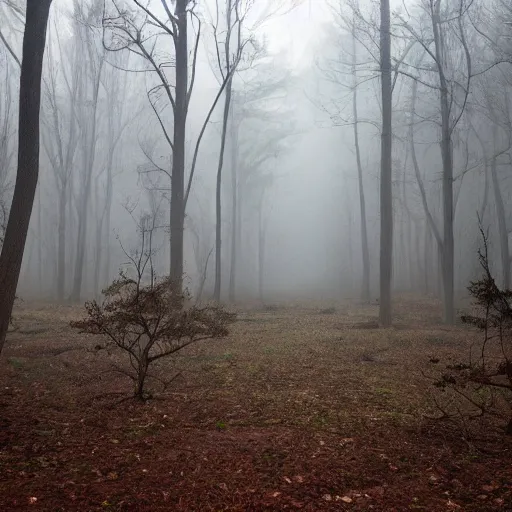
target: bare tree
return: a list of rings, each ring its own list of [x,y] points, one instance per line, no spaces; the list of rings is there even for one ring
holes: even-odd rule
[[[77,41],[73,41],[70,52],[70,56],[66,58],[62,46],[56,19],[53,33],[57,44],[61,62],[56,62],[52,47],[52,37],[49,42],[50,50],[47,55],[48,70],[47,75],[43,81],[44,87],[43,120],[46,128],[43,133],[42,139],[43,147],[51,165],[58,197],[57,258],[57,273],[56,292],[58,301],[64,300],[66,281],[66,256],[67,208],[70,197],[72,173],[79,144],[80,128],[78,122],[77,104],[80,96],[84,78],[81,60],[81,48]],[[65,102],[62,101],[59,89],[63,85]]]
[[[81,299],[84,269],[88,223],[89,215],[87,215],[92,189],[94,172],[97,156],[97,146],[99,135],[99,116],[100,92],[103,72],[106,65],[106,53],[92,28],[99,26],[101,13],[101,3],[95,0],[90,4],[75,2],[74,7],[75,29],[81,44],[81,50],[87,57],[84,63],[84,71],[89,78],[88,83],[91,87],[83,87],[80,91],[78,106],[79,110],[77,115],[79,120],[81,135],[80,139],[81,169],[77,176],[78,180],[77,200],[75,204],[78,223],[74,269],[74,273],[70,300],[77,302]]]
[[[352,74],[353,78],[352,91],[353,115],[354,145],[356,153],[356,160],[358,177],[359,197],[360,214],[361,236],[361,242],[363,269],[363,273],[361,287],[361,297],[364,302],[370,302],[370,260],[368,242],[365,195],[364,191],[363,172],[359,139],[358,93],[357,58],[357,42],[354,24],[352,27]]]
[[[171,184],[170,213],[170,274],[174,281],[181,280],[183,276],[183,250],[185,211],[195,172],[200,145],[209,121],[222,94],[235,69],[226,75],[205,118],[201,129],[195,141],[193,157],[191,162],[186,187],[185,182],[186,175],[185,148],[187,119],[196,77],[197,59],[201,34],[201,19],[195,12],[196,2],[192,0],[161,1],[165,17],[160,17],[158,9],[154,8],[151,3],[145,3],[133,0],[136,10],[129,10],[121,6],[117,0],[110,0],[109,4],[111,9],[105,12],[103,21],[104,31],[104,46],[111,51],[128,51],[146,64],[146,68],[133,70],[153,75],[156,83],[148,92],[151,105],[172,154],[171,172],[155,165],[155,171],[163,172],[170,177]],[[159,51],[157,42],[171,38],[174,55]],[[188,32],[194,21],[196,25],[194,44],[191,50],[192,59],[189,59]],[[170,106],[172,113],[172,133],[163,116],[163,111]],[[174,76],[170,77],[170,70],[174,70]]]
[[[242,32],[244,22],[248,12],[248,6],[244,6],[241,0],[226,0],[224,16],[225,27],[219,27],[222,10],[219,5],[219,0],[215,0],[216,14],[213,27],[217,60],[217,70],[220,74],[222,82],[226,82],[222,123],[222,127],[216,184],[216,232],[215,255],[215,278],[214,297],[215,301],[220,301],[222,276],[221,265],[221,255],[222,223],[221,204],[222,172],[224,164],[224,157],[231,104],[233,83],[233,76],[242,58],[245,47],[250,39],[243,39]],[[224,35],[222,41],[220,33]]]
[[[446,323],[453,323],[455,319],[454,284],[454,182],[453,139],[456,128],[464,113],[468,100],[472,75],[472,61],[466,34],[465,22],[472,2],[464,0],[457,2],[428,0],[425,11],[430,27],[429,39],[407,23],[403,25],[409,32],[414,40],[420,44],[423,50],[432,62],[433,67],[423,66],[422,70],[426,70],[428,75],[435,74],[438,83],[421,80],[422,84],[438,92],[440,126],[441,136],[439,141],[443,172],[442,184],[443,228],[442,261],[444,305],[444,318]],[[420,28],[427,28],[420,24]]]
[[[381,149],[380,205],[381,218],[380,265],[380,306],[379,317],[381,325],[390,327],[392,320],[391,290],[393,255],[393,210],[392,187],[392,86],[390,9],[389,0],[381,0],[380,5],[381,18],[380,33],[380,60],[381,82],[382,114]]]
[[[48,18],[51,0],[27,0],[25,33],[23,42],[22,61],[20,81],[18,168],[14,194],[0,259],[0,288],[2,292],[0,299],[0,352],[3,347],[11,316],[25,245],[38,180],[39,162],[39,122],[41,95],[41,80]]]

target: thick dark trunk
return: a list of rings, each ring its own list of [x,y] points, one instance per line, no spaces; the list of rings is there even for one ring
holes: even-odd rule
[[[39,126],[41,91],[41,78],[47,25],[51,0],[27,0],[25,33],[23,43],[23,56],[20,80],[18,168],[13,198],[0,259],[0,353],[3,347],[11,316],[27,235],[38,180],[39,164]]]
[[[188,70],[188,48],[187,39],[188,35],[187,16],[187,0],[178,0],[176,10],[177,24],[177,32],[175,44],[176,78],[174,115],[173,152],[170,218],[170,276],[180,290],[183,286],[184,256],[184,226],[185,212],[184,197],[185,163],[186,124],[187,114]]]
[[[137,374],[137,378],[135,382],[135,388],[134,397],[139,400],[143,401],[145,399],[144,392],[144,387],[147,375],[149,363],[145,359],[141,354],[141,360],[138,364]]]
[[[392,322],[392,304],[391,294],[393,251],[393,216],[392,193],[392,95],[391,62],[390,8],[389,0],[381,0],[380,11],[381,15],[380,40],[381,89],[382,97],[382,121],[381,144],[381,169],[380,192],[381,227],[380,240],[380,304],[379,321],[382,326],[390,326]]]

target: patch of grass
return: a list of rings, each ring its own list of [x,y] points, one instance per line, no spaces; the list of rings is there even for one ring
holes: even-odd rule
[[[14,357],[9,357],[7,361],[14,369],[19,370],[23,369],[24,367],[25,362],[22,359]]]
[[[218,430],[226,430],[227,426],[227,425],[224,421],[220,420],[216,422],[215,427]]]
[[[381,396],[390,396],[394,394],[393,390],[386,388],[382,387],[378,387],[374,389],[374,391],[375,393]]]

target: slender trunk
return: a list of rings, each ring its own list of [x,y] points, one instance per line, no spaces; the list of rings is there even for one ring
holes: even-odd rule
[[[380,307],[379,318],[381,326],[390,326],[392,322],[392,302],[391,294],[393,251],[393,216],[392,193],[392,95],[391,62],[390,8],[389,0],[381,0],[380,9],[381,16],[380,39],[380,56],[381,78],[382,108],[381,158],[380,208],[381,212],[380,255]]]
[[[345,182],[344,186],[345,190],[345,200],[344,202],[346,206],[346,216],[348,223],[347,231],[348,239],[348,244],[345,246],[348,247],[349,271],[348,273],[350,277],[349,279],[350,295],[351,297],[354,292],[354,274],[353,249],[353,220],[351,204],[350,198],[348,190],[348,180],[345,175]],[[344,277],[340,275],[340,280],[343,284]]]
[[[265,253],[265,231],[263,223],[263,199],[259,208],[258,237],[258,289],[259,299],[262,303],[264,299],[264,275]]]
[[[46,31],[51,0],[27,0],[25,33],[23,43],[23,55],[20,80],[18,164],[18,168],[13,198],[0,259],[0,353],[3,347],[10,320],[18,282],[32,209],[38,180],[39,164],[39,126],[42,68],[46,37]]]
[[[443,211],[443,231],[442,266],[444,305],[444,321],[449,324],[453,324],[455,320],[454,287],[454,244],[453,221],[454,216],[453,193],[453,157],[450,122],[450,110],[449,87],[444,72],[444,46],[443,35],[441,31],[440,2],[434,6],[432,13],[432,23],[437,66],[439,78],[440,92],[441,134],[440,144],[443,170],[442,183]]]
[[[103,234],[103,228],[105,216],[105,209],[101,210],[100,203],[100,193],[98,187],[98,183],[99,179],[96,179],[95,187],[96,209],[100,216],[96,223],[95,244],[94,273],[93,281],[94,289],[94,295],[95,299],[98,299],[101,291],[100,282],[100,273],[102,258],[102,250],[103,246],[102,242]]]
[[[366,210],[364,189],[363,174],[360,151],[359,138],[357,91],[357,77],[356,73],[357,55],[357,47],[356,43],[355,32],[352,33],[353,55],[352,67],[353,85],[353,93],[354,143],[355,147],[358,176],[360,215],[362,256],[363,272],[361,288],[361,298],[363,302],[370,302],[370,260],[369,253],[367,229]]]
[[[67,192],[67,186],[63,186],[59,195],[59,209],[58,232],[58,245],[57,268],[57,298],[59,302],[64,301],[65,291],[66,263],[66,214]]]
[[[418,275],[422,275],[417,273],[415,268],[413,262],[417,261],[417,266],[419,266],[420,259],[420,255],[419,251],[416,251],[416,255],[414,254],[415,250],[413,244],[413,226],[410,220],[406,220],[406,243],[408,251],[407,258],[408,263],[409,285],[409,291],[416,291],[416,280]],[[416,248],[418,247],[419,233],[419,226],[414,231],[416,231]]]
[[[216,233],[215,256],[215,275],[214,300],[220,301],[221,289],[222,268],[221,261],[221,237],[222,233],[221,210],[221,196],[222,176],[227,130],[232,91],[232,80],[229,78],[225,92],[225,97],[221,143],[217,173],[216,190]]]
[[[235,302],[236,283],[237,263],[237,236],[238,232],[237,217],[238,204],[237,189],[238,145],[237,129],[235,126],[232,108],[232,113],[231,128],[232,132],[231,143],[231,185],[232,189],[231,232],[231,249],[230,270],[229,293],[229,299],[231,303]]]
[[[92,185],[92,176],[94,168],[95,153],[97,138],[97,113],[103,61],[101,61],[95,79],[92,101],[92,109],[88,137],[86,149],[84,171],[85,175],[78,214],[78,226],[76,250],[74,272],[73,287],[70,299],[74,302],[79,302],[81,298],[86,248],[88,217],[88,209]]]
[[[422,260],[421,255],[421,227],[421,223],[419,220],[415,225],[415,259],[413,256],[412,243],[411,239],[411,253],[410,263],[412,268],[412,262],[416,260],[417,264],[416,269],[413,276],[411,276],[412,279],[411,284],[413,292],[417,289],[418,293],[421,288],[421,277],[424,273]]]
[[[135,383],[135,388],[134,397],[142,401],[144,400],[144,387],[148,369],[149,364],[145,358],[141,355],[141,359],[138,364],[137,379]]]
[[[440,295],[439,291],[443,287],[439,280],[443,280],[443,275],[444,241],[438,228],[428,205],[427,197],[416,154],[416,148],[414,140],[414,129],[413,125],[415,114],[415,109],[417,97],[417,90],[418,84],[415,80],[412,86],[411,117],[409,127],[409,138],[414,171],[420,194],[430,236],[428,237],[429,247],[432,240],[432,234],[436,242],[437,250],[431,255],[436,257],[431,266],[436,277],[432,291],[438,296]],[[417,64],[418,66],[421,62],[421,58]]]
[[[111,246],[110,242],[111,228],[111,216],[113,192],[113,181],[110,167],[108,170],[107,183],[105,213],[105,243],[104,241],[105,249],[105,257],[103,279],[104,286],[110,284]]]
[[[431,246],[433,241],[432,238],[431,230],[428,224],[428,221],[425,221],[424,232],[424,291],[427,296],[430,292],[430,281],[432,273],[431,271],[432,267],[432,255]]]
[[[503,288],[508,290],[510,287],[510,253],[508,239],[508,232],[506,224],[506,213],[497,173],[497,167],[496,156],[493,156],[491,163],[491,173],[496,211],[500,244],[500,250],[503,279]]]
[[[213,248],[212,249],[208,254],[205,262],[198,289],[196,296],[196,301],[199,302],[201,300],[207,276],[208,266],[209,261]]]
[[[173,142],[174,146],[172,166],[171,201],[170,210],[170,275],[178,288],[182,289],[183,284],[184,238],[184,223],[185,217],[184,194],[185,168],[185,154],[188,82],[188,48],[187,39],[188,35],[187,16],[187,9],[188,0],[177,0],[176,13],[177,34],[175,36],[175,55],[176,75]]]

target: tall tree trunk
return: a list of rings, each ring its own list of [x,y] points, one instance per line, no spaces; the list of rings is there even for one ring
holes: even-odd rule
[[[100,284],[100,272],[102,260],[102,252],[103,246],[102,242],[103,234],[103,228],[105,216],[105,209],[101,210],[101,205],[99,187],[98,188],[99,177],[96,178],[95,185],[95,198],[96,210],[100,217],[97,220],[95,234],[95,246],[94,269],[93,285],[94,287],[94,298],[98,300],[101,291]]]
[[[352,249],[353,247],[353,214],[351,206],[350,198],[348,194],[348,180],[346,180],[345,187],[347,194],[345,202],[347,208],[346,217],[347,215],[348,225],[347,231],[348,233],[349,266],[350,286],[350,293],[351,297],[355,291],[354,286],[354,254]]]
[[[174,146],[173,152],[170,215],[170,276],[180,290],[183,286],[184,256],[184,231],[185,209],[184,201],[185,159],[186,124],[188,105],[187,97],[188,89],[188,41],[187,9],[188,0],[177,0],[176,9],[176,19],[177,33],[175,37],[175,57],[176,75],[173,142]]]
[[[425,220],[424,233],[424,291],[427,296],[430,292],[431,288],[430,280],[432,275],[433,257],[431,249],[432,239],[432,233],[429,225],[427,220]]]
[[[96,143],[97,141],[97,117],[100,83],[101,85],[101,77],[104,61],[99,62],[99,67],[95,80],[92,101],[91,124],[88,128],[86,142],[84,168],[85,175],[78,213],[78,225],[74,272],[73,287],[70,299],[74,302],[79,302],[81,297],[85,258],[88,220],[88,209],[92,185],[92,178],[94,167]],[[88,56],[91,58],[91,51]]]
[[[391,284],[392,280],[393,246],[393,215],[392,192],[392,95],[391,60],[390,8],[389,0],[381,0],[380,7],[381,20],[380,29],[380,56],[381,78],[382,110],[381,159],[380,205],[381,217],[380,252],[380,304],[379,319],[382,326],[390,326],[392,322]]]
[[[45,46],[47,25],[51,0],[27,0],[25,32],[23,43],[23,54],[20,80],[18,169],[11,208],[0,259],[0,353],[4,344],[11,316],[27,235],[38,180],[39,162],[39,127],[42,66]]]
[[[103,284],[107,286],[110,282],[111,248],[110,238],[111,236],[111,217],[113,194],[113,178],[112,174],[113,156],[113,149],[109,158],[107,170],[106,190],[105,207],[105,227],[104,231],[105,235],[105,257],[103,277]]]
[[[231,247],[230,270],[229,293],[229,301],[233,303],[235,300],[236,284],[237,262],[237,246],[238,224],[237,226],[238,217],[237,213],[238,207],[238,196],[237,192],[238,187],[237,180],[238,154],[238,146],[237,127],[235,126],[234,119],[233,110],[232,108],[231,123],[231,185],[232,189],[231,234]]]
[[[354,140],[356,155],[359,191],[360,217],[363,272],[361,287],[361,298],[363,302],[370,302],[370,260],[369,253],[367,229],[366,210],[364,190],[363,174],[360,151],[359,138],[357,92],[357,78],[356,74],[357,54],[357,47],[356,43],[355,32],[352,32],[353,56],[352,66],[353,84],[353,94]]]
[[[453,324],[455,319],[454,288],[454,243],[453,222],[454,216],[453,193],[453,157],[450,122],[450,110],[449,87],[444,72],[444,51],[441,31],[440,8],[441,2],[437,2],[432,11],[432,22],[437,68],[439,77],[440,93],[441,131],[441,139],[440,144],[443,170],[442,185],[443,207],[443,242],[442,265],[444,305],[444,321],[449,324]]]
[[[229,77],[225,91],[225,97],[220,152],[217,172],[216,191],[216,233],[215,256],[215,273],[214,300],[220,301],[222,272],[221,251],[222,223],[221,215],[222,183],[222,174],[224,158],[227,131],[232,92],[232,79]]]
[[[64,301],[65,290],[66,268],[66,245],[65,241],[66,237],[66,215],[67,193],[67,187],[63,187],[60,192],[59,197],[59,209],[58,232],[58,238],[57,275],[57,298],[59,302]]]
[[[263,220],[263,197],[259,208],[258,227],[258,291],[259,299],[262,303],[264,299],[264,284],[265,250],[265,230]]]

